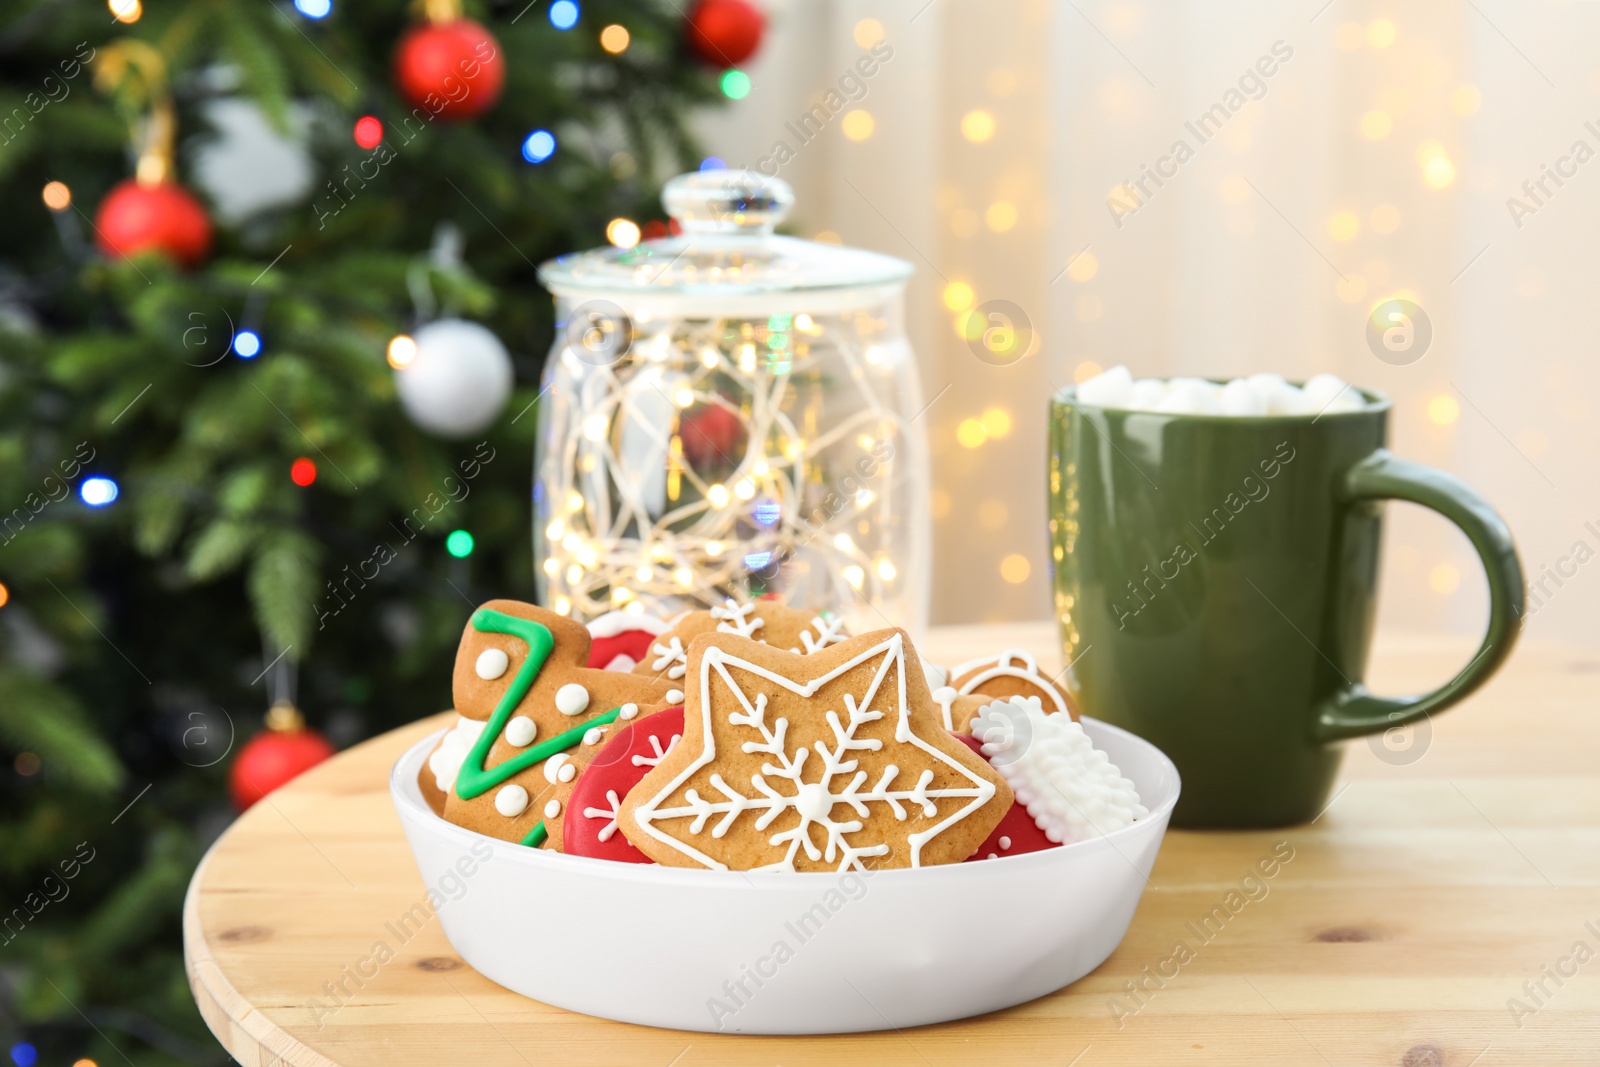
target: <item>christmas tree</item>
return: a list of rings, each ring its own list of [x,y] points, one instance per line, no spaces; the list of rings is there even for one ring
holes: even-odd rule
[[[494,595],[531,595],[530,468],[539,373],[554,325],[534,265],[564,251],[617,241],[660,227],[659,182],[699,161],[684,121],[687,108],[718,97],[719,65],[692,58],[680,7],[663,0],[541,0],[472,5],[313,0],[275,3],[8,0],[0,27],[0,424],[0,724],[6,812],[0,837],[0,1032],[15,1064],[226,1062],[189,999],[181,958],[181,896],[203,850],[232,817],[227,771],[274,699],[297,703],[313,727],[342,745],[448,706],[450,662],[470,606]],[[221,210],[235,189],[194,162],[238,130],[243,112],[291,147],[310,180],[275,202]],[[432,369],[403,406],[397,381],[429,360]],[[438,400],[474,367],[464,410]]]

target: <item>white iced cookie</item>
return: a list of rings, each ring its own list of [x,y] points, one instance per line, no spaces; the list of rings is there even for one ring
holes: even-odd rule
[[[434,776],[437,787],[446,794],[451,791],[461,766],[472,747],[487,724],[481,721],[458,717],[457,723],[445,736],[441,745],[428,757],[428,769]]]
[[[555,703],[558,710],[567,716],[574,716],[582,713],[588,706],[590,699],[590,695],[585,687],[576,683],[570,683],[560,687],[555,696]]]
[[[972,736],[982,744],[983,753],[1012,788],[1017,799],[1052,843],[1070,842],[1116,831],[1149,814],[1132,784],[1089,739],[1081,726],[1065,715],[1046,715],[1037,697],[996,701],[984,707],[970,725]]]

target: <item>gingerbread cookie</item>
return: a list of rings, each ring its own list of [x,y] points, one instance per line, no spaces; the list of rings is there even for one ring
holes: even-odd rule
[[[1066,690],[1040,669],[1034,657],[1024,650],[1010,649],[995,655],[971,659],[951,669],[949,685],[962,697],[976,695],[991,700],[1003,700],[1014,697],[1038,697],[1047,713],[1067,713],[1073,721],[1079,720],[1079,714]],[[954,728],[959,732],[966,732],[967,722],[957,722]]]
[[[1013,786],[1016,800],[1052,842],[1070,842],[1113,832],[1149,815],[1132,782],[1125,778],[1104,752],[1095,748],[1080,723],[1058,714],[1047,714],[1037,697],[1017,698],[989,703],[973,721],[971,733],[992,766]]]
[[[598,750],[613,723],[682,699],[670,683],[627,673],[587,668],[590,634],[582,624],[556,613],[521,602],[498,600],[478,608],[467,625],[457,657],[454,684],[459,720],[423,768],[446,795],[444,817],[453,823],[497,838],[559,849],[560,833],[552,833],[578,774]]]
[[[715,633],[699,635],[688,647],[683,740],[623,798],[621,830],[644,854],[666,865],[736,869],[815,870],[910,867],[965,861],[1010,808],[1012,793],[998,773],[943,728],[918,657],[902,630],[878,630],[805,656],[734,635]]]
[[[634,672],[679,681],[684,677],[686,648],[699,634],[715,632],[735,634],[780,648],[803,653],[811,653],[846,640],[849,636],[841,620],[827,612],[820,613],[791,608],[776,596],[766,596],[745,604],[731,599],[707,610],[691,612],[681,617],[652,644],[649,655],[634,668]]]
[[[679,705],[622,725],[579,777],[563,815],[563,851],[575,855],[637,863],[652,862],[618,830],[622,798],[680,742],[683,731],[683,708]]]

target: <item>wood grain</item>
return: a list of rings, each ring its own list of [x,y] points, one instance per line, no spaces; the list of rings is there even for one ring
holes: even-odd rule
[[[387,773],[401,750],[446,720],[436,716],[353,748],[253,807],[217,842],[193,878],[183,924],[191,988],[210,1027],[243,1067],[385,1067],[598,1065],[923,1064],[1367,1064],[1456,1067],[1600,1062],[1600,957],[1531,995],[1522,986],[1569,956],[1579,941],[1600,952],[1600,651],[1528,644],[1484,691],[1434,722],[1425,755],[1404,766],[1384,761],[1366,742],[1351,743],[1335,803],[1312,825],[1268,832],[1169,833],[1132,927],[1116,953],[1097,972],[1048,997],[990,1016],[913,1030],[802,1039],[717,1036],[628,1026],[571,1013],[506,992],[463,965],[431,920],[368,980],[347,976],[424,891],[387,795]],[[1472,642],[1382,635],[1371,681],[1384,692],[1418,691],[1445,678],[1471,654]],[[1027,625],[937,630],[922,647],[945,663],[1012,644],[1059,663],[1049,627]],[[308,1002],[342,980],[352,993],[343,1009],[320,1015]],[[1271,879],[1243,880],[1276,847],[1294,852]],[[1536,1011],[1515,1016],[1513,998]]]

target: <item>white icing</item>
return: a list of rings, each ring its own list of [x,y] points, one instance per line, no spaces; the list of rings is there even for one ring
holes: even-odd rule
[[[485,727],[486,722],[459,717],[456,724],[444,737],[442,745],[428,757],[428,768],[434,774],[436,786],[447,794],[451,791],[462,764]]]
[[[801,631],[800,637],[806,654],[814,653],[833,644],[843,642],[849,635],[844,631],[842,618],[835,617],[831,619],[818,616],[812,619],[811,624],[817,631],[818,636],[813,638],[809,629]]]
[[[588,706],[590,699],[590,694],[584,686],[576,683],[569,683],[560,687],[555,696],[555,704],[557,709],[565,715],[574,716],[582,713]]]
[[[668,678],[674,680],[684,677],[686,670],[686,651],[680,639],[676,636],[671,636],[666,643],[654,643],[651,651],[658,657],[651,663],[651,669],[657,673],[665,671]]]
[[[619,653],[604,665],[603,669],[616,672],[625,673],[631,672],[638,663],[625,653]]]
[[[982,743],[982,751],[1012,787],[1017,799],[1052,843],[1070,842],[1118,830],[1149,814],[1133,786],[1101,750],[1095,749],[1080,724],[1063,715],[1045,713],[1038,698],[1019,698],[987,704],[971,722],[971,735]]]
[[[508,743],[516,747],[525,747],[533,742],[537,736],[537,724],[530,718],[526,716],[516,716],[511,719],[505,727],[503,736]]]
[[[592,638],[611,638],[627,632],[642,631],[658,636],[668,630],[668,623],[652,616],[630,613],[623,611],[610,611],[590,621],[587,625]]]
[[[620,812],[620,800],[615,790],[607,790],[606,797],[609,804],[609,809],[601,809],[593,807],[586,807],[583,813],[586,818],[605,818],[609,821],[598,831],[597,836],[598,841],[603,843],[609,841],[618,829],[618,819]]]
[[[754,638],[756,630],[764,626],[765,620],[754,614],[756,604],[750,603],[741,604],[730,598],[721,605],[710,607],[710,615],[719,622],[716,628],[719,632],[733,633],[746,638]]]
[[[523,786],[515,784],[509,784],[500,788],[496,793],[494,799],[494,806],[501,815],[511,818],[521,815],[526,809],[530,800],[528,792]]]
[[[487,648],[478,657],[475,664],[475,673],[482,679],[488,681],[496,680],[505,674],[509,666],[509,656],[504,650],[497,648]]]
[[[572,781],[576,776],[578,768],[570,763],[564,763],[560,768],[558,772],[559,781],[564,783]]]
[[[681,734],[673,734],[663,750],[659,737],[653,734],[648,738],[655,755],[647,756],[635,754],[631,758],[632,766],[657,766],[676,745],[681,738]]]
[[[1010,836],[1001,836],[998,841],[999,847],[1003,850],[1010,850],[1012,843]]]
[[[551,756],[544,761],[543,772],[547,781],[554,784],[561,780],[557,777],[570,761],[570,756],[563,752]]]
[[[543,814],[546,819],[553,819],[560,813],[561,805],[558,800],[552,799],[545,806],[543,810]]]
[[[666,693],[665,698],[668,703],[673,705],[680,704],[684,701],[684,694],[681,690],[673,689]]]
[[[593,727],[586,731],[583,737],[583,743],[586,745],[597,745],[604,735],[603,729],[599,727]]]
[[[772,846],[788,845],[785,858],[763,869],[794,870],[794,858],[802,848],[810,860],[838,861],[840,870],[862,867],[861,859],[888,854],[888,844],[854,844],[845,839],[863,830],[870,803],[884,803],[899,823],[913,814],[930,820],[939,814],[938,800],[963,799],[942,821],[907,836],[911,867],[921,866],[921,849],[929,841],[986,804],[995,795],[995,785],[911,731],[906,693],[906,648],[898,631],[819,677],[802,684],[713,646],[701,657],[699,683],[702,751],[676,776],[634,812],[640,827],[659,841],[712,869],[727,869],[725,864],[659,829],[655,823],[688,818],[688,834],[701,835],[713,815],[722,816],[711,829],[711,837],[720,839],[743,813],[755,813],[754,829],[764,829],[786,810],[796,809],[800,824],[767,839]],[[845,722],[835,709],[825,715],[835,741],[789,751],[787,719],[767,720],[767,695],[756,692],[753,702],[732,675],[736,671],[809,699],[828,682],[874,658],[882,660],[859,702],[853,694],[844,694]],[[750,781],[758,796],[746,796],[714,772],[708,781],[724,798],[709,801],[690,788],[679,807],[663,807],[667,798],[716,757],[710,702],[713,670],[743,708],[729,713],[728,722],[750,728],[760,739],[743,742],[742,752],[761,752],[772,758]],[[931,789],[934,771],[924,768],[914,785],[894,788],[901,769],[886,765],[877,783],[863,791],[868,775],[850,755],[854,750],[881,750],[882,740],[855,737],[860,726],[884,718],[886,712],[871,710],[888,680],[897,742],[914,747],[970,784],[955,788]],[[806,789],[800,771],[811,753],[821,758],[820,786],[826,801]],[[812,824],[824,831],[826,846],[820,850],[809,836]],[[846,822],[832,817],[841,805],[846,808]]]
[[[624,720],[629,720],[633,718],[637,715],[639,710],[637,705],[633,703],[624,703],[619,710],[619,719]]]
[[[944,726],[946,730],[953,730],[952,705],[958,695],[957,691],[952,687],[945,685],[933,690],[932,695],[933,700],[940,706]]]
[[[1051,680],[1042,675],[1033,656],[1022,649],[1009,649],[996,656],[980,657],[958,665],[951,670],[952,677],[959,678],[973,670],[979,671],[964,682],[959,689],[960,695],[970,695],[985,683],[997,677],[1009,677],[1025,681],[1049,695],[1056,712],[1067,713],[1068,708],[1064,699]]]

